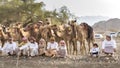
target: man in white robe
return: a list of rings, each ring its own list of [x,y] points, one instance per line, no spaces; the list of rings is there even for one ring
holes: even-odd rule
[[[116,44],[115,40],[114,40],[110,38],[112,37],[107,35],[106,38],[107,39],[102,42],[102,51],[106,54],[114,54],[112,53],[116,52]]]
[[[29,42],[27,38],[25,37],[21,39],[23,40],[22,41],[19,46],[20,54],[21,54],[25,56],[29,55],[28,54],[28,48]]]
[[[12,55],[18,54],[17,53],[18,47],[16,43],[17,42],[13,42],[12,38],[9,38],[8,40],[4,45],[2,49],[2,52],[11,56]]]
[[[23,54],[26,55],[27,54],[29,56],[37,56],[38,54],[38,45],[33,38],[31,38],[29,43],[28,40],[25,44],[20,47],[20,50],[23,50]],[[27,40],[27,39],[26,38],[26,40]],[[24,39],[24,41],[25,41],[25,40]]]
[[[56,40],[53,38],[51,38],[50,41],[49,43],[48,41],[47,50],[45,53],[46,56],[53,57],[57,56],[58,47],[58,43],[54,41]]]

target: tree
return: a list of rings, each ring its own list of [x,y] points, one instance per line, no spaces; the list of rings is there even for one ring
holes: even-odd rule
[[[56,9],[52,11],[45,10],[44,6],[46,5],[42,2],[33,2],[36,0],[0,0],[1,5],[0,6],[0,23],[8,26],[12,23],[19,22],[23,22],[23,24],[25,24],[37,22],[40,20],[44,20],[43,21],[47,18],[51,18],[53,24],[55,24],[66,23],[69,19],[71,15],[70,11],[69,10],[66,6],[61,7],[59,10]]]
[[[62,6],[60,9],[59,14],[59,19],[62,23],[66,23],[67,21],[68,19],[69,21],[70,11],[66,6]]]
[[[0,5],[0,22],[5,25],[6,25],[6,22],[13,23],[14,22],[21,21],[25,23],[31,22],[35,22],[39,20],[38,19],[42,18],[43,20],[42,14],[43,16],[42,11],[43,13],[42,8],[43,8],[45,4],[42,2],[38,3],[34,3],[34,0],[15,0],[7,1],[7,0],[3,2],[6,4]],[[1,0],[0,3],[2,2]]]

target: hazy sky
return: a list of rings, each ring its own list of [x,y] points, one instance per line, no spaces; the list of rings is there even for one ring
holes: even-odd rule
[[[52,10],[56,8],[59,8],[64,5],[68,7],[72,13],[80,17],[81,16],[100,16],[98,15],[102,16],[106,16],[114,18],[120,18],[120,0],[36,0],[39,1],[43,1],[46,5],[45,9],[46,8],[48,10]]]

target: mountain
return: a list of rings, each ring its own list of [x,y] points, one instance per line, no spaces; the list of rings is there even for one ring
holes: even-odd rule
[[[106,21],[101,21],[96,23],[92,26],[95,32],[96,31],[112,31],[113,32],[120,31],[120,19],[116,18],[112,18],[114,19],[110,19]]]
[[[85,22],[89,24],[90,25],[92,25],[96,22],[103,21],[101,20],[106,20],[111,19],[109,17],[101,16],[80,16],[82,17],[78,17],[77,21],[78,19],[78,23]]]

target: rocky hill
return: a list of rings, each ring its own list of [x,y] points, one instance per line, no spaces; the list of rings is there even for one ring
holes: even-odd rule
[[[112,19],[110,19],[106,21],[102,21],[98,22],[93,25],[94,31],[112,31],[113,32],[120,31],[120,19],[116,18]]]
[[[94,25],[94,23],[104,20],[106,20],[104,21],[111,19],[109,17],[101,16],[83,16],[79,17],[79,19],[77,19],[79,23],[84,22],[88,23],[90,25]]]

